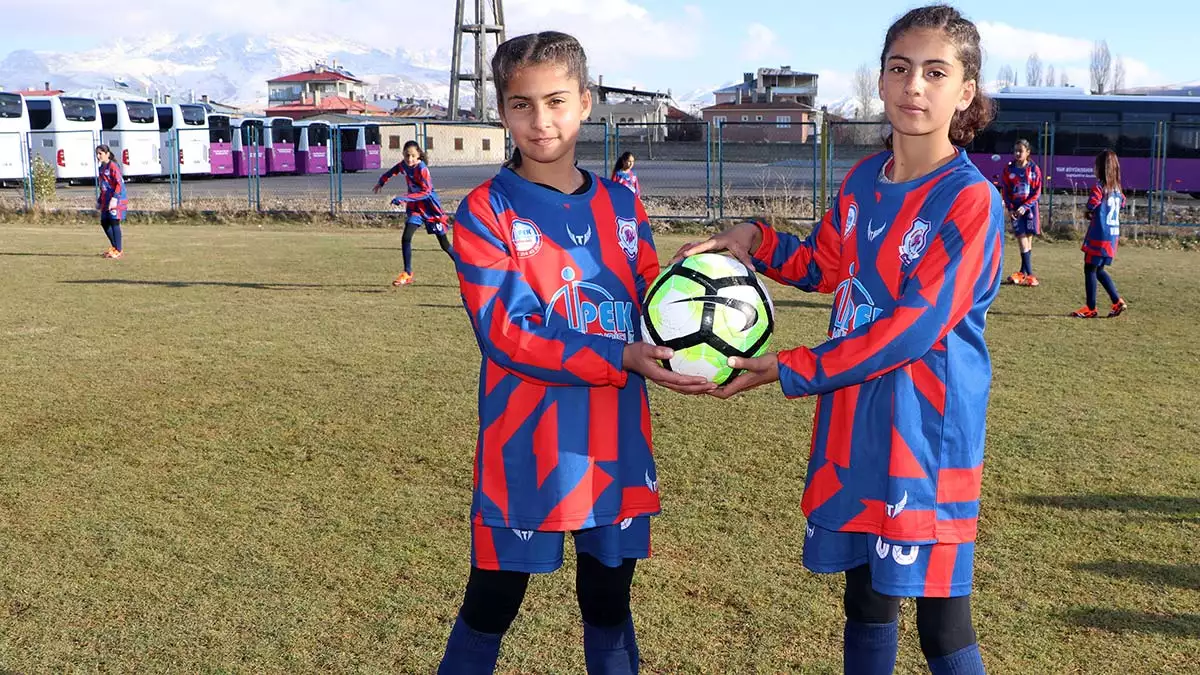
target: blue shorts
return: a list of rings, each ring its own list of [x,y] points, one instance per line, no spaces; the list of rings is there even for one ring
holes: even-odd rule
[[[892,544],[874,534],[831,531],[808,523],[803,551],[803,565],[815,573],[839,573],[867,564],[870,569],[872,587],[881,594],[898,597],[954,597],[970,595],[972,589],[973,575],[974,542],[912,546]]]
[[[471,527],[471,565],[480,569],[540,573],[553,572],[563,565],[565,532],[522,530],[489,526],[476,522]],[[650,516],[625,519],[621,523],[572,532],[576,552],[590,554],[606,566],[617,567],[627,558],[640,559],[650,558]]]
[[[433,235],[444,235],[446,232],[446,228],[442,221],[430,220],[418,215],[410,215],[406,221],[406,225],[415,225],[417,226],[424,225],[427,233]]]
[[[1040,235],[1040,220],[1035,206],[1022,216],[1013,219],[1013,233],[1017,236],[1027,236]]]

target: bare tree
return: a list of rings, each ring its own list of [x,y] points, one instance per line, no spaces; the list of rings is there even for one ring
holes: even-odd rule
[[[874,100],[877,98],[878,78],[878,73],[870,64],[863,64],[858,67],[854,77],[853,88],[855,100],[858,104],[857,118],[862,119],[870,119]]]
[[[1112,56],[1106,41],[1102,40],[1095,43],[1091,55],[1090,68],[1091,88],[1092,94],[1103,94],[1109,92],[1112,79]]]
[[[1052,87],[1057,85],[1057,80],[1055,68],[1053,64],[1047,65],[1047,68],[1044,83],[1046,87]]]
[[[1012,66],[1006,65],[1001,67],[997,75],[997,81],[999,86],[1017,86],[1017,76],[1015,71]]]
[[[1115,62],[1113,74],[1112,92],[1116,93],[1120,93],[1126,88],[1126,71],[1123,59],[1118,56]]]
[[[1042,82],[1043,65],[1039,55],[1035,52],[1029,55],[1026,65],[1026,77],[1027,85],[1033,87],[1041,86]]]
[[[1067,71],[1064,69],[1060,75],[1060,81],[1059,86],[1064,87],[1070,86],[1070,83]]]

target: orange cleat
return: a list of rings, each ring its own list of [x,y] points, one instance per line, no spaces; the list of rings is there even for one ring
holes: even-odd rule
[[[111,259],[119,259],[123,257],[123,251],[114,248],[111,252],[107,257]]]
[[[1006,284],[1015,285],[1021,285],[1025,277],[1025,275],[1021,272],[1016,272],[1009,276],[1005,281]]]
[[[1070,316],[1074,318],[1090,319],[1097,318],[1098,314],[1096,310],[1085,307],[1081,307],[1081,308],[1073,312]]]
[[[1018,285],[1030,287],[1035,287],[1040,286],[1040,283],[1036,276],[1031,274],[1027,275],[1024,275],[1020,282],[1018,282]]]
[[[413,283],[414,279],[412,274],[407,272],[402,272],[393,280],[392,285],[397,286],[408,285]]]
[[[1123,298],[1119,298],[1117,302],[1113,304],[1107,318],[1113,318],[1118,316],[1128,309],[1128,303]]]

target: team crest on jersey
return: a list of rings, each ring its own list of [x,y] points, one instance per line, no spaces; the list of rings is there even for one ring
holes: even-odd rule
[[[631,260],[636,259],[638,252],[638,228],[637,223],[634,219],[617,218],[617,228],[618,242],[624,252]]]
[[[511,222],[511,237],[514,249],[518,257],[527,258],[537,254],[542,246],[542,234],[536,225],[531,220],[516,218]]]
[[[512,531],[518,538],[525,542],[529,542],[533,538],[534,531],[530,530],[522,530],[514,528]]]
[[[554,294],[547,304],[544,314],[545,325],[551,325],[565,316],[569,328],[580,333],[601,335],[627,343],[635,341],[634,322],[635,313],[633,303],[618,300],[603,286],[580,278],[576,270],[571,267],[564,267],[560,273],[564,283]]]
[[[583,234],[578,234],[572,230],[568,222],[566,226],[569,239],[577,246],[586,246],[590,241],[592,237],[592,225],[589,223],[586,230]]]
[[[658,482],[657,478],[652,480],[649,475],[648,471],[646,471],[645,476],[645,483],[650,491],[654,493],[658,493]]]
[[[928,234],[932,223],[918,217],[912,223],[910,227],[906,232],[899,248],[900,260],[904,265],[909,265],[918,259],[923,252],[928,242]]]
[[[847,208],[846,222],[843,233],[843,239],[848,239],[854,231],[857,222],[858,212],[858,206],[853,200]]]

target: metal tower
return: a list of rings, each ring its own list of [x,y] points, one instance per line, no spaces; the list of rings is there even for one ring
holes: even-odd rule
[[[458,118],[462,82],[474,82],[475,116],[481,120],[487,119],[488,84],[494,81],[490,69],[490,57],[488,51],[488,44],[492,35],[496,36],[496,47],[505,40],[505,28],[503,15],[502,0],[456,0],[455,27],[452,54],[450,92],[448,118],[453,121]],[[467,33],[474,37],[474,70],[470,73],[462,73],[463,39]],[[467,22],[465,15],[468,2],[474,6],[474,22]],[[489,5],[494,23],[489,23],[487,10]]]

